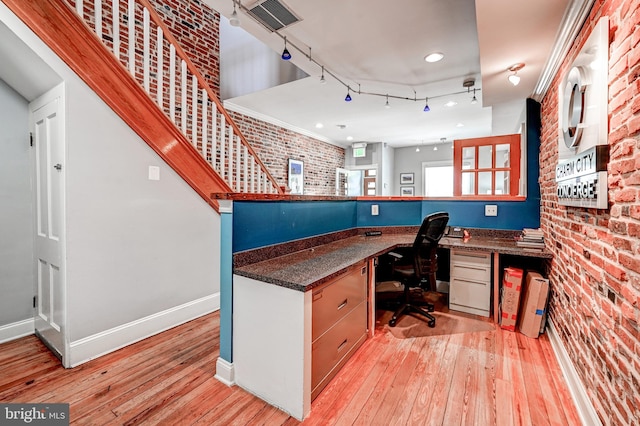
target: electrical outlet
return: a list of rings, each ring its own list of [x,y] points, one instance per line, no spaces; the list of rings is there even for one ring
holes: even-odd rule
[[[371,215],[375,216],[378,215],[379,215],[379,206],[377,205],[371,205]]]
[[[496,216],[498,215],[497,210],[498,210],[498,206],[496,205],[485,205],[485,216]]]

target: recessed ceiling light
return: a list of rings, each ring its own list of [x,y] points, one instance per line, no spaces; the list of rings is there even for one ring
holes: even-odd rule
[[[426,62],[432,63],[437,62],[443,59],[444,55],[444,54],[439,52],[435,52],[428,55],[424,58]]]
[[[462,123],[457,123],[456,127],[460,128],[465,126],[464,125],[463,123]]]
[[[322,123],[316,123],[315,127],[319,129],[323,128],[324,127]]]
[[[353,137],[351,136],[347,136],[347,138],[345,138],[349,141],[352,141],[353,139]]]
[[[444,105],[448,107],[452,107],[458,104],[456,103],[458,102],[453,101],[449,101]]]

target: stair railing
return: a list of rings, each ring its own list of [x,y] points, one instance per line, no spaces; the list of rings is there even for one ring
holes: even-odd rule
[[[134,78],[202,156],[235,192],[279,194],[284,192],[265,166],[201,74],[189,58],[148,0],[65,0],[95,32],[107,47],[129,71]]]

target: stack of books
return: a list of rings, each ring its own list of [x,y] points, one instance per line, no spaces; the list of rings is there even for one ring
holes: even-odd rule
[[[524,228],[521,235],[516,239],[516,244],[517,246],[529,249],[536,249],[543,250],[545,247],[544,239],[542,231],[540,229]]]

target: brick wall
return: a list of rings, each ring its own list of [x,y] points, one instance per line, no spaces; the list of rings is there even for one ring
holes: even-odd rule
[[[640,424],[640,45],[640,1],[602,0],[596,2],[588,20],[571,49],[542,104],[542,138],[540,150],[541,225],[555,257],[549,272],[552,288],[550,315],[596,410],[603,424]],[[610,162],[608,168],[609,210],[599,210],[559,206],[556,197],[555,166],[558,160],[558,84],[601,16],[610,16],[609,74],[609,100],[608,105]]]
[[[171,30],[172,34],[208,83],[213,91],[220,98],[220,72],[219,25],[220,15],[200,0],[150,0],[151,4],[156,5],[155,9],[162,18],[164,22]]]
[[[344,149],[266,122],[234,112],[230,112],[232,117],[267,168],[280,185],[287,185],[288,159],[302,160],[304,164],[304,193],[311,195],[335,195],[335,181],[336,167],[344,168],[345,154]]]

